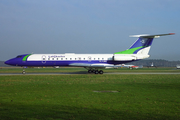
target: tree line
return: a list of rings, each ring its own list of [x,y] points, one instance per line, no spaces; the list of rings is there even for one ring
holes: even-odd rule
[[[143,67],[151,66],[153,62],[154,67],[155,66],[160,67],[177,67],[175,66],[180,65],[180,61],[171,61],[160,59],[144,59],[146,60],[135,61],[128,64],[138,65],[137,66],[143,65]]]

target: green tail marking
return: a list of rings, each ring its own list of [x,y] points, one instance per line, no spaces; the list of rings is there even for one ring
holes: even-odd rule
[[[22,61],[26,61],[27,59],[31,54],[27,55],[22,59]]]
[[[142,46],[140,47],[139,47],[128,49],[124,51],[113,53],[116,54],[133,54],[136,50],[147,47],[149,46]]]

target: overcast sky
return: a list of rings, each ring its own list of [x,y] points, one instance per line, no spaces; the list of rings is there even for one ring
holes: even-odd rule
[[[137,38],[130,38],[129,35],[144,34],[176,33],[175,35],[169,36],[163,36],[154,40],[150,51],[151,59],[180,60],[180,6],[180,0],[0,0],[0,60],[7,60],[21,54],[38,53],[85,53],[114,53],[128,49]]]

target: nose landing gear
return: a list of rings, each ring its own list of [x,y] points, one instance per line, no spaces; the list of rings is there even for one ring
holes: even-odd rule
[[[22,74],[26,74],[24,66],[23,69]]]

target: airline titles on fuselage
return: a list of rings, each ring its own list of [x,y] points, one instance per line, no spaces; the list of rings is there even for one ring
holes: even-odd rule
[[[58,55],[48,55],[47,58],[49,59],[45,59],[47,57],[41,57],[44,58],[44,60],[89,60],[87,61],[98,60],[100,62],[107,62],[106,58],[96,57],[92,58],[91,56],[87,56],[81,57],[74,55],[76,56],[72,56]]]

